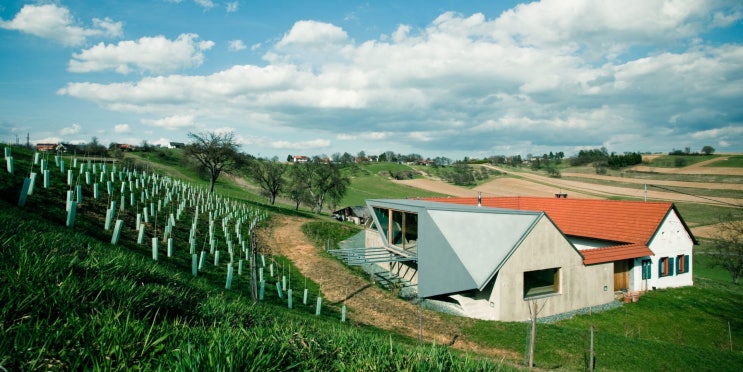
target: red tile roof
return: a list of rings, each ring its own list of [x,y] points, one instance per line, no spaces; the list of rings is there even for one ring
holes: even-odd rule
[[[644,202],[589,199],[578,199],[516,196],[518,197],[490,197],[481,199],[482,207],[490,207],[521,210],[544,211],[565,235],[603,240],[619,243],[615,246],[581,251],[585,264],[604,262],[653,255],[652,251],[647,247],[666,216],[675,207],[669,202]],[[439,202],[473,205],[477,205],[478,200],[473,196],[463,198],[432,198],[427,200]]]
[[[588,265],[600,263],[617,261],[634,258],[649,256],[655,254],[644,244],[625,244],[616,246],[591,249],[585,249],[579,251],[584,258],[584,264]]]

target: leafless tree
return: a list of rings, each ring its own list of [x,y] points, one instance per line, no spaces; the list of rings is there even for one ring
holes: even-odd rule
[[[184,150],[185,154],[196,159],[203,168],[208,172],[210,181],[209,192],[213,192],[216,181],[222,172],[227,173],[233,172],[238,167],[239,156],[238,152],[239,146],[235,141],[233,132],[220,133],[212,132],[204,133],[188,133],[188,136],[193,142],[185,146]]]
[[[718,233],[716,238],[713,242],[710,251],[713,265],[721,267],[730,273],[735,284],[739,284],[739,280],[743,275],[743,218],[729,214],[722,217],[718,227]]]

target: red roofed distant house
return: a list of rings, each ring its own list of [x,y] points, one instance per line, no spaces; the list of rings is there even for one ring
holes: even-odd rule
[[[529,197],[497,197],[489,198],[372,199],[366,201],[371,215],[363,247],[341,249],[333,253],[350,264],[363,266],[374,273],[381,268],[390,276],[407,283],[407,296],[415,296],[460,315],[488,320],[521,321],[529,319],[529,302],[538,301],[543,307],[540,317],[586,311],[614,303],[615,293],[692,285],[692,248],[697,242],[672,203]]]
[[[51,143],[38,143],[40,144],[36,144],[36,150],[39,151],[43,152],[50,151],[65,151],[65,147],[61,144]]]
[[[294,163],[305,163],[309,161],[309,157],[308,156],[298,155],[294,155],[293,158],[292,157]]]

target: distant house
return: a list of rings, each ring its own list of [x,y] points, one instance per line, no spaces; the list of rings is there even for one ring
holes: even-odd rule
[[[36,150],[41,152],[52,151],[57,151],[57,147],[62,145],[47,143],[38,143],[40,144],[36,144]]]
[[[135,145],[127,144],[119,144],[118,146],[120,150],[125,151],[134,151],[136,150],[136,146]]]
[[[293,162],[296,163],[305,163],[309,161],[309,157],[301,155],[294,155],[292,158]]]
[[[168,148],[171,149],[179,149],[185,147],[185,143],[179,142],[169,142]]]
[[[341,221],[351,221],[358,225],[364,225],[371,216],[369,211],[367,207],[363,206],[349,206],[342,209],[335,211],[332,213],[335,218]]]

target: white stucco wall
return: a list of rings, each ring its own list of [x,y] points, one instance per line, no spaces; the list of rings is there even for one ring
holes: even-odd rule
[[[667,288],[693,285],[693,268],[694,268],[692,251],[694,243],[691,237],[686,230],[675,211],[671,210],[648,246],[653,251],[654,255],[648,258],[652,261],[650,280],[642,280],[642,273],[640,267],[642,259],[635,259],[635,269],[631,273],[631,281],[633,289],[640,290],[650,290],[654,288]],[[671,275],[664,277],[659,277],[659,263],[662,257],[672,257],[674,260],[674,269]],[[688,272],[676,275],[677,257],[681,255],[688,255],[689,260],[688,264],[689,268]]]

